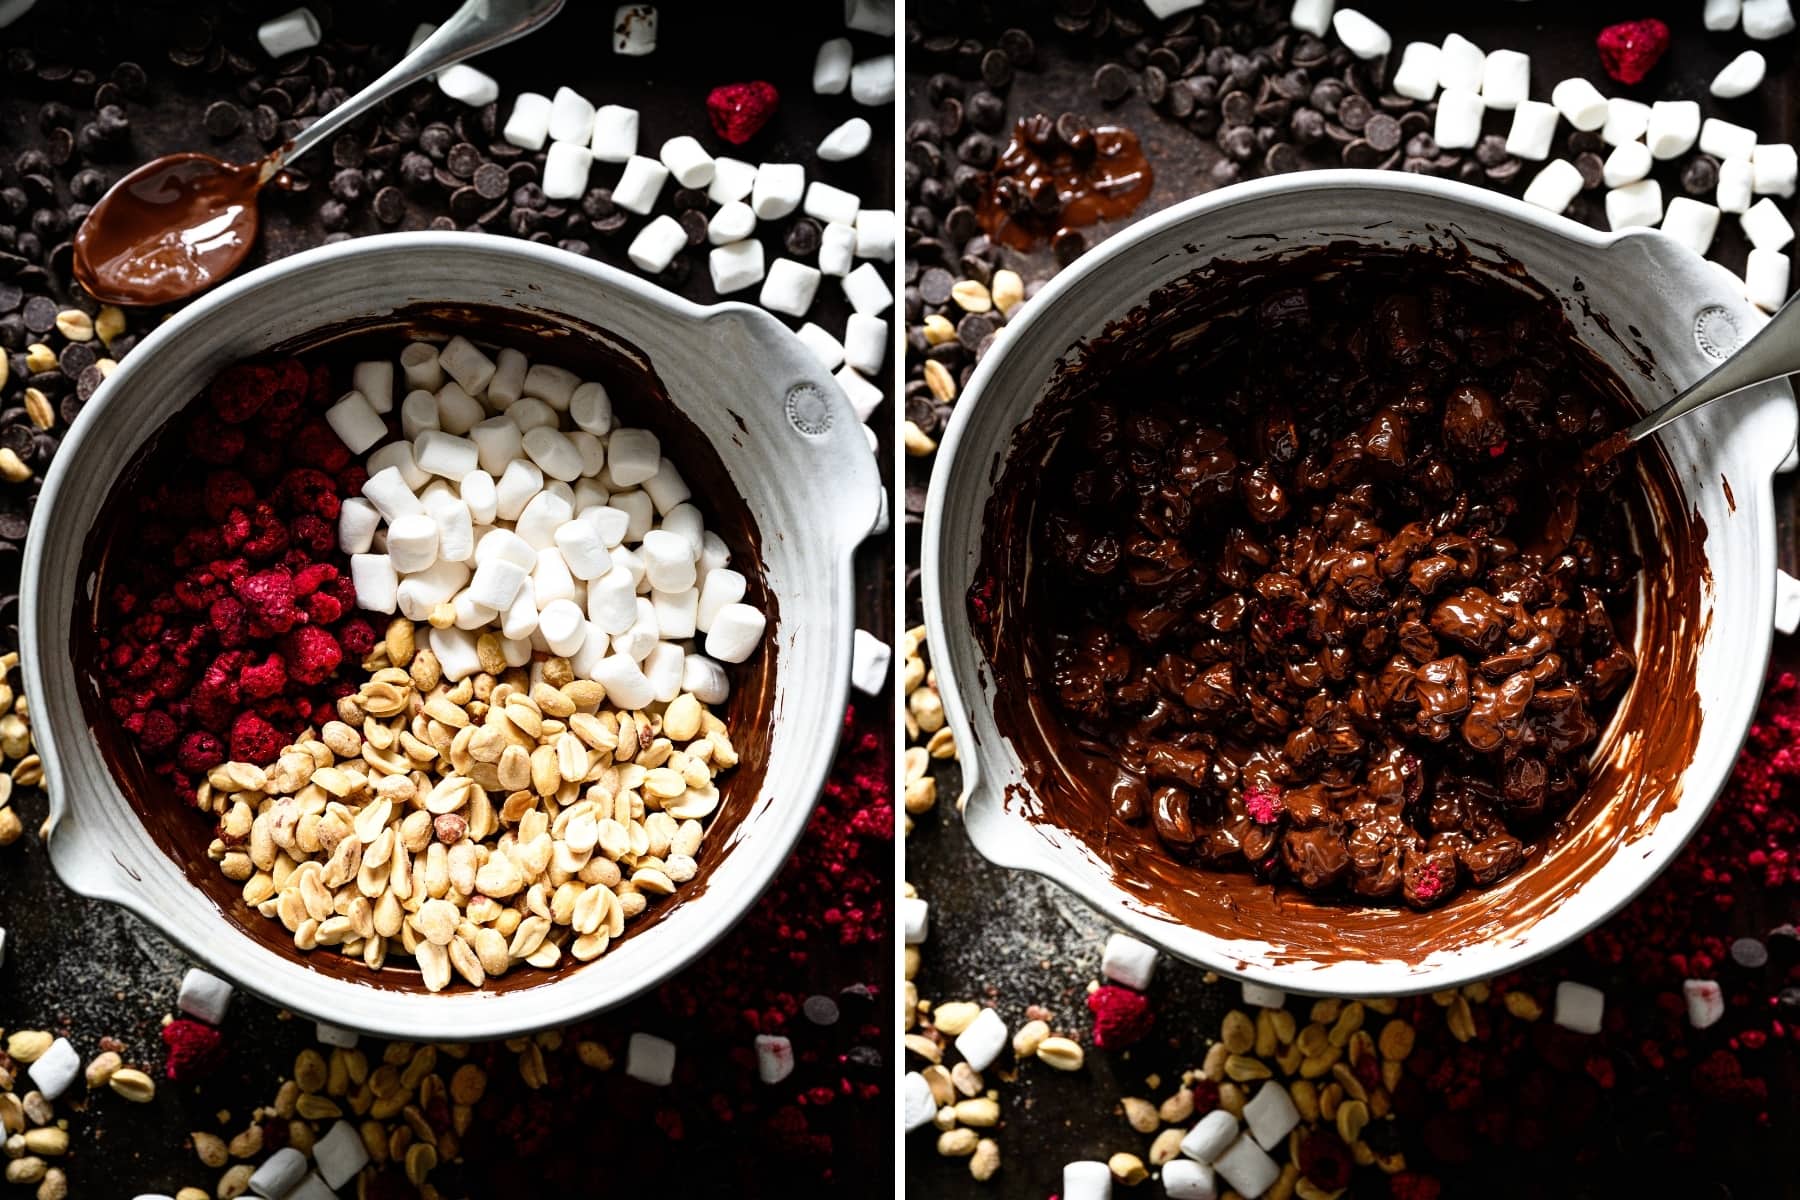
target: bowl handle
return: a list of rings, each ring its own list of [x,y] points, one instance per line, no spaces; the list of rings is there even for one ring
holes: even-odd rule
[[[136,895],[126,879],[141,881],[141,877],[120,858],[102,829],[96,828],[91,814],[84,816],[79,806],[72,802],[72,782],[58,769],[54,748],[40,739],[38,748],[44,769],[44,786],[50,801],[46,840],[52,866],[65,886],[84,896],[136,908]]]

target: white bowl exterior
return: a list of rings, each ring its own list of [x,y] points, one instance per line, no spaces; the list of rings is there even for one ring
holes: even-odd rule
[[[1302,992],[1369,996],[1421,992],[1492,977],[1578,937],[1629,900],[1680,850],[1722,789],[1754,714],[1772,639],[1776,561],[1771,475],[1795,443],[1795,403],[1787,383],[1764,385],[1688,417],[1660,433],[1686,501],[1705,523],[1709,578],[1702,591],[1707,624],[1698,665],[1698,687],[1705,718],[1677,807],[1604,865],[1572,899],[1511,938],[1429,953],[1413,961],[1307,960],[1296,947],[1221,938],[1183,924],[1112,884],[1111,871],[1075,836],[1026,818],[1004,793],[1027,786],[1016,747],[993,721],[991,673],[971,632],[964,599],[979,562],[983,515],[1015,428],[1029,415],[1059,359],[1162,286],[1217,258],[1244,260],[1332,241],[1388,246],[1465,241],[1479,258],[1500,247],[1561,300],[1578,333],[1650,407],[1717,364],[1696,338],[1703,313],[1714,338],[1747,337],[1764,319],[1706,261],[1656,231],[1609,236],[1489,191],[1419,176],[1375,172],[1325,171],[1237,185],[1152,215],[1089,252],[1035,297],[982,362],[960,398],[938,454],[923,530],[923,596],[928,634],[948,719],[962,751],[968,833],[980,852],[998,864],[1043,873],[1131,932],[1183,958],[1232,975]],[[1629,350],[1597,327],[1586,306],[1606,316]],[[1640,341],[1655,350],[1651,379],[1639,368]],[[1719,484],[1729,479],[1735,508]]]
[[[798,340],[764,311],[735,303],[702,309],[644,281],[556,249],[517,240],[458,233],[387,234],[306,252],[255,271],[193,303],[147,338],[98,390],[65,439],[43,489],[24,560],[21,633],[36,743],[50,773],[52,862],[69,887],[129,907],[210,967],[274,1003],[364,1032],[399,1038],[435,1029],[452,1038],[492,1038],[568,1022],[632,998],[677,972],[737,922],[786,861],[829,771],[846,701],[854,621],[851,552],[886,517],[880,479],[861,429],[837,385]],[[280,957],[221,916],[147,833],[113,779],[85,725],[69,641],[70,612],[77,611],[83,543],[119,475],[143,443],[224,365],[317,331],[420,304],[470,304],[551,313],[613,333],[645,353],[673,402],[711,442],[760,530],[765,575],[780,611],[769,635],[779,652],[773,727],[737,735],[772,738],[762,789],[700,895],[593,962],[536,986],[505,991],[457,989],[430,996],[338,979]]]

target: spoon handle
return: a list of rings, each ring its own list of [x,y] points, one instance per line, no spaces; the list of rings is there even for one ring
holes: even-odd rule
[[[266,181],[288,162],[299,158],[388,97],[457,62],[519,38],[559,13],[565,0],[468,0],[424,41],[380,77],[314,122],[287,144],[264,160],[260,177]]]
[[[1625,431],[1628,441],[1637,442],[1666,425],[1718,399],[1771,380],[1800,372],[1800,295],[1783,304],[1763,328],[1706,375]]]

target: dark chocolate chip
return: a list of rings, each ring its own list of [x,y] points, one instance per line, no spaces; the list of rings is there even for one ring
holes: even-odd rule
[[[1684,191],[1690,195],[1705,195],[1714,191],[1717,186],[1719,175],[1719,163],[1708,155],[1695,155],[1684,164],[1681,174],[1681,185]]]
[[[1035,42],[1030,33],[1021,28],[1009,28],[1000,34],[997,45],[1014,67],[1029,67],[1035,60]]]
[[[482,163],[480,152],[475,146],[466,142],[458,142],[445,155],[445,164],[450,173],[459,180],[467,180],[471,178]]]
[[[1399,121],[1387,113],[1377,113],[1370,118],[1363,131],[1364,136],[1375,149],[1385,154],[1399,147],[1401,140],[1401,127]]]
[[[1293,145],[1283,142],[1276,142],[1267,151],[1264,161],[1265,170],[1271,174],[1288,173],[1299,169],[1303,166],[1298,152]]]
[[[980,71],[983,81],[989,88],[1004,89],[1010,85],[1013,77],[1013,63],[1005,52],[999,49],[989,49],[982,57],[980,63]]]
[[[480,165],[473,174],[471,181],[478,194],[488,201],[497,200],[504,196],[509,189],[507,173],[505,168],[496,163],[488,162]]]
[[[1093,89],[1101,101],[1108,104],[1117,103],[1127,95],[1130,89],[1130,76],[1124,67],[1116,63],[1105,63],[1094,72],[1092,83]]]
[[[919,288],[921,296],[926,304],[936,306],[947,304],[951,297],[951,290],[955,280],[951,273],[941,268],[934,267],[923,272],[920,277]]]
[[[1086,236],[1076,229],[1066,228],[1058,231],[1053,239],[1052,250],[1059,263],[1066,266],[1074,262],[1087,248]]]
[[[237,105],[225,100],[219,100],[210,104],[204,112],[203,123],[208,133],[215,138],[224,138],[234,135],[243,125],[243,114]]]
[[[52,299],[46,296],[39,295],[28,298],[23,308],[22,315],[25,328],[34,333],[44,333],[53,328],[58,307]]]
[[[688,246],[699,246],[706,242],[708,221],[703,211],[690,209],[679,213],[678,222],[686,235]]]
[[[1368,100],[1359,95],[1352,94],[1344,97],[1338,105],[1337,120],[1346,129],[1354,133],[1361,133],[1375,112]]]
[[[812,218],[802,217],[795,220],[787,229],[784,239],[784,244],[789,254],[797,258],[810,257],[818,251],[822,236],[821,226]]]
[[[1581,175],[1583,190],[1590,190],[1600,187],[1603,181],[1604,160],[1597,154],[1590,151],[1580,154],[1574,159],[1573,164]]]
[[[1498,134],[1487,134],[1480,138],[1474,150],[1474,159],[1484,167],[1492,167],[1505,161],[1509,156],[1506,147],[1507,138]]]

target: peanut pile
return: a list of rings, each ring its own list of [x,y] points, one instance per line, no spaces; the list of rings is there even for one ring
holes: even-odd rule
[[[327,946],[379,970],[393,951],[414,957],[429,990],[442,991],[457,975],[474,988],[520,963],[552,969],[565,953],[583,963],[599,956],[650,903],[693,878],[705,824],[721,800],[713,777],[739,761],[725,725],[689,692],[654,711],[614,709],[599,684],[575,678],[567,660],[555,657],[530,669],[506,667],[496,634],[482,636],[482,671],[451,686],[411,620],[396,618],[363,664],[369,680],[338,703],[338,719],[303,735],[271,764],[229,762],[211,770],[196,801],[220,820],[209,854],[228,878],[243,884],[244,902],[284,924],[302,951]]]

